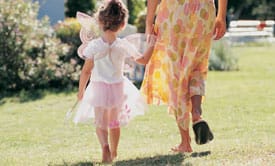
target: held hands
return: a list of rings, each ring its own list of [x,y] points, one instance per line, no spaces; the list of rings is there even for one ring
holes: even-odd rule
[[[213,38],[214,40],[218,40],[223,37],[226,32],[226,20],[221,18],[217,17],[215,21],[215,25],[214,29]]]
[[[83,92],[78,92],[77,97],[78,101],[82,100],[83,96]]]
[[[146,32],[145,32],[147,37],[146,40],[149,46],[154,46],[156,41],[157,32],[155,31],[154,24],[150,24],[152,25],[146,26]]]
[[[145,31],[146,34],[155,35],[156,37],[157,33],[157,32],[155,28],[154,24],[149,24],[151,25],[146,25],[146,33]]]
[[[143,52],[143,56],[135,60],[140,64],[145,65],[146,65],[149,61],[152,55],[156,41],[156,33],[154,33],[153,28],[153,24],[150,26],[146,26],[146,32],[145,37],[147,38],[142,38],[146,40],[146,44],[144,40],[143,40],[146,45],[145,47],[145,51]],[[148,30],[149,29],[151,30]]]

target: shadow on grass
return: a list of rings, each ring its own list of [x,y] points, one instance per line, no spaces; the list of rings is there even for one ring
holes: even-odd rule
[[[184,160],[184,159],[188,158],[184,155],[180,154],[176,154],[172,155],[162,155],[151,157],[143,158],[139,158],[130,160],[118,161],[113,165],[117,166],[121,166],[136,165],[153,165],[157,166],[172,165],[181,165]]]
[[[30,90],[28,91],[24,90],[20,90],[22,91],[14,92],[5,92],[0,95],[0,105],[2,105],[6,103],[5,97],[6,98],[11,98],[11,101],[14,102],[22,103],[30,101],[39,100],[37,99],[42,99],[45,95],[44,91],[40,90]]]
[[[177,165],[186,166],[192,166],[192,163],[183,163],[185,159],[192,157],[194,158],[197,157],[203,157],[207,156],[211,154],[211,151],[206,151],[204,152],[195,152],[190,155],[179,154],[167,155],[160,155],[152,157],[140,158],[133,159],[129,160],[118,161],[108,165],[121,166],[163,166],[172,165],[179,166]],[[86,161],[88,162],[69,163],[65,162],[61,165],[50,165],[53,166],[90,166],[105,165],[103,164],[94,162],[90,162]]]
[[[6,103],[5,98],[12,98],[11,101],[14,102],[22,103],[27,102],[38,100],[42,99],[43,98],[48,94],[68,93],[70,93],[75,90],[67,90],[53,89],[45,90],[41,89],[37,89],[35,90],[23,90],[16,92],[4,92],[0,94],[0,105],[2,105]]]
[[[211,154],[211,151],[207,151],[203,152],[193,152],[191,155],[191,157],[195,158],[196,157],[202,157],[207,156]]]
[[[65,162],[61,165],[54,165],[50,164],[47,166],[91,166],[102,165],[104,165],[100,163],[86,162],[72,163],[70,163]]]
[[[157,166],[176,165],[183,165],[183,161],[188,157],[182,154],[175,154],[173,155],[160,155],[152,157],[140,158],[133,159],[120,161],[115,162],[109,165],[120,166],[142,166],[140,165],[146,166],[148,165],[153,166]],[[71,163],[67,163],[65,161],[63,165],[57,165],[60,166],[89,166],[104,165],[100,163],[87,162]],[[192,164],[185,163],[186,166],[191,166]],[[56,164],[55,166],[57,166]]]

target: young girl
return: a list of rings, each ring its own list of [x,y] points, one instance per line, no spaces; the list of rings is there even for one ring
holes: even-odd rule
[[[123,71],[125,58],[132,57],[139,63],[146,64],[150,59],[153,49],[153,44],[148,48],[143,55],[126,39],[121,39],[117,37],[118,33],[124,28],[128,15],[128,10],[120,0],[108,0],[104,6],[100,7],[96,15],[97,20],[101,31],[101,36],[88,42],[84,47],[79,50],[79,56],[85,59],[85,62],[80,75],[78,98],[80,102],[74,121],[76,123],[89,121],[93,117],[96,128],[96,133],[102,148],[102,162],[107,163],[112,161],[117,155],[117,151],[120,135],[120,127],[128,123],[132,117],[143,114],[146,107],[146,104],[136,88],[128,79],[123,76]],[[90,77],[90,81],[86,89],[86,87]]]

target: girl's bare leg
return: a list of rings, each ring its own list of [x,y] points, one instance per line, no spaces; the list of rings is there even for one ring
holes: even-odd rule
[[[111,126],[113,127],[109,130],[110,132],[110,137],[109,135],[110,142],[111,156],[112,160],[116,158],[117,156],[117,150],[119,142],[120,136],[120,127],[118,126]],[[116,122],[118,122],[118,118],[121,107],[114,107],[110,112],[109,116],[110,122],[114,122],[114,124],[118,124],[118,125],[120,124]]]
[[[112,128],[114,129],[110,129],[110,142],[111,156],[112,160],[116,158],[117,156],[117,148],[119,143],[120,133],[120,128]]]
[[[95,111],[95,120],[96,118],[98,122],[96,122],[102,126],[96,128],[96,133],[98,138],[101,145],[102,151],[102,161],[103,163],[107,163],[111,162],[111,155],[108,140],[107,118],[106,120],[107,113],[107,110],[103,110],[102,108],[96,108]],[[102,116],[102,111],[104,111],[103,115]]]
[[[104,129],[98,128],[97,126],[96,131],[96,133],[98,138],[101,145],[102,151],[102,162],[104,163],[108,163],[112,161],[111,159],[111,155],[109,146],[108,141],[108,131]]]

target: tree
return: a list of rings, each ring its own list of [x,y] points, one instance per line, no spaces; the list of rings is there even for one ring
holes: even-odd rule
[[[131,24],[134,24],[136,20],[139,16],[142,11],[144,10],[146,5],[145,0],[127,0],[127,2],[129,13],[129,21],[127,21]]]
[[[233,15],[233,19],[274,19],[275,17],[275,12],[274,14],[275,6],[275,1],[273,0],[244,0],[240,1],[228,1],[228,7],[229,11],[231,11]]]
[[[96,5],[96,0],[67,0],[65,4],[66,8],[67,8],[65,13],[66,17],[74,17],[76,16],[76,12],[79,11],[86,13],[91,14],[93,13]]]
[[[274,14],[275,8],[275,2],[272,0],[262,0],[261,3],[258,4],[257,7],[253,8],[252,13],[252,15],[256,16],[259,19],[263,20],[272,19],[272,20],[275,19],[275,12]]]

